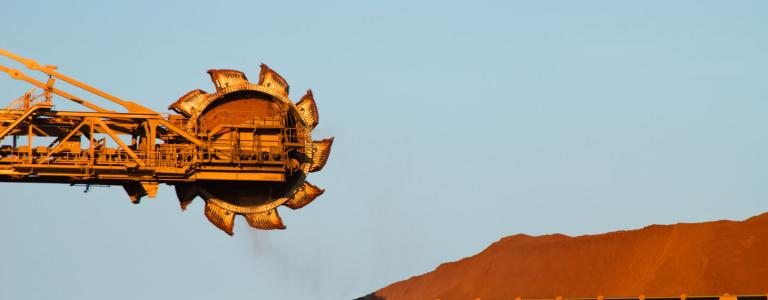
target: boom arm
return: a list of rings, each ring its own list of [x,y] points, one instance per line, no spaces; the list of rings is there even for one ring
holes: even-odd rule
[[[126,108],[129,113],[151,113],[158,114],[157,112],[133,102],[121,99],[98,89],[55,71],[53,67],[40,65],[39,63],[34,60],[25,58],[0,48],[0,54],[1,54],[18,62],[25,65],[28,69],[40,71],[55,78],[59,79],[118,104]],[[36,85],[29,77],[15,77],[9,70],[14,71],[0,65],[0,69],[9,74],[16,79],[21,79]],[[95,110],[101,111],[91,106],[96,106],[81,99],[77,100],[64,96],[67,98]],[[19,74],[23,75],[18,70],[14,70]]]
[[[198,146],[202,146],[202,141],[180,128],[163,119],[159,113],[133,102],[121,99],[98,89],[55,71],[55,67],[41,65],[36,61],[22,57],[0,48],[0,54],[1,54],[23,64],[28,68],[32,70],[37,70],[55,78],[60,79],[64,81],[122,106],[130,113],[139,114],[148,114],[155,115],[159,118],[158,123],[163,126],[176,133]],[[7,73],[13,78],[27,82],[41,88],[52,92],[65,98],[101,113],[108,113],[112,112],[97,105],[65,92],[48,85],[26,75],[17,69],[13,69],[0,65],[0,71]]]
[[[26,75],[17,69],[13,69],[0,65],[0,71],[2,71],[9,74],[11,78],[24,81],[43,89],[48,90],[49,89],[54,93],[72,101],[94,110],[98,112],[111,112],[97,105],[92,103],[60,90],[53,87],[48,87],[47,85],[37,80]]]

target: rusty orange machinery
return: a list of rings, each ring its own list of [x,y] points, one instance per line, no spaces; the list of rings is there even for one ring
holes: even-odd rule
[[[244,73],[234,70],[208,70],[216,90],[210,93],[200,90],[190,91],[168,107],[177,114],[163,115],[133,102],[123,100],[57,72],[55,66],[43,65],[1,49],[0,53],[24,65],[29,69],[47,74],[48,82],[41,82],[19,71],[0,65],[0,70],[9,74],[12,78],[25,81],[42,90],[38,95],[33,89],[0,111],[0,181],[80,184],[87,185],[119,185],[124,187],[132,202],[137,203],[144,196],[155,197],[160,183],[174,186],[183,210],[198,195],[205,201],[205,216],[216,226],[232,236],[235,216],[242,215],[252,227],[260,229],[285,229],[276,209],[281,206],[297,209],[304,207],[324,191],[306,181],[307,174],[321,170],[328,159],[333,138],[316,141],[312,139],[312,130],[319,124],[317,107],[310,89],[296,104],[288,98],[289,85],[277,72],[262,64],[257,84],[250,82]],[[126,112],[111,111],[54,87],[57,79],[122,106]],[[58,111],[53,108],[54,94],[84,106],[89,111]]]

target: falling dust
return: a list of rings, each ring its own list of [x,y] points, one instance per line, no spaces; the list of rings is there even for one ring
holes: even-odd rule
[[[258,272],[266,272],[278,283],[274,287],[274,292],[283,294],[274,295],[279,299],[332,299],[337,297],[328,294],[332,291],[323,287],[333,286],[332,278],[328,274],[333,267],[322,258],[323,251],[310,246],[306,247],[290,247],[282,237],[278,237],[277,234],[285,234],[285,231],[266,231],[249,229],[247,234],[252,243],[252,254],[258,258]]]

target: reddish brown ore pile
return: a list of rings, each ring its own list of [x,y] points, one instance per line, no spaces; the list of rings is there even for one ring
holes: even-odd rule
[[[619,296],[657,296],[743,294],[765,294],[768,290],[768,213],[742,221],[719,221],[703,223],[649,226],[638,230],[612,232],[606,234],[571,237],[559,234],[535,237],[524,235],[515,235],[501,239],[477,255],[455,262],[442,264],[435,271],[393,284],[363,298],[394,300],[419,299],[513,299],[517,296],[532,298]]]

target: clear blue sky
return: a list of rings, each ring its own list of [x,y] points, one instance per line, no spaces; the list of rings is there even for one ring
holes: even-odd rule
[[[310,181],[328,190],[320,199],[300,211],[281,210],[288,229],[274,232],[251,231],[241,219],[232,238],[210,225],[203,215],[200,199],[183,214],[171,188],[163,185],[158,197],[133,206],[120,187],[84,189],[65,185],[0,184],[0,299],[350,299],[402,279],[431,270],[440,263],[471,255],[503,236],[518,233],[537,235],[558,232],[575,235],[641,227],[650,224],[745,218],[768,210],[768,54],[768,1],[527,1],[472,2],[354,1],[345,2],[167,1],[5,1],[0,7],[0,47],[60,67],[61,72],[160,111],[190,89],[213,89],[205,71],[212,68],[237,68],[256,78],[259,64],[265,62],[288,79],[295,100],[309,87],[314,91],[322,115],[317,137],[336,136],[332,157],[323,172],[312,174]],[[8,103],[29,87],[0,74],[0,99]]]

